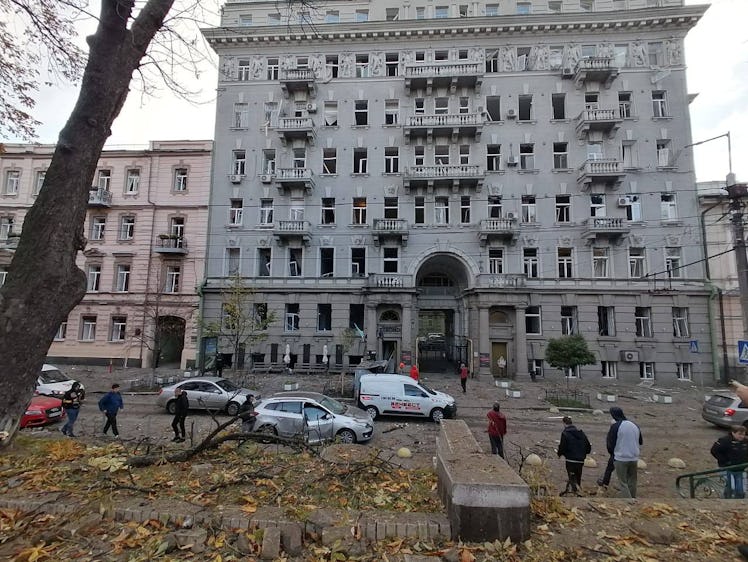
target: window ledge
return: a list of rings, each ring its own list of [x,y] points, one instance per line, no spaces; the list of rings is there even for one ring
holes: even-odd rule
[[[320,173],[319,176],[322,177],[337,177],[339,173],[335,172],[333,173]]]
[[[661,219],[661,226],[681,226],[684,224],[682,220],[677,218],[675,219]]]
[[[384,172],[383,171],[382,176],[389,177],[398,177],[402,176],[402,173],[398,172],[393,172],[387,173],[389,172]]]
[[[402,125],[398,123],[399,124],[385,124],[381,126],[384,128],[402,128]]]
[[[667,165],[669,166],[656,166],[656,169],[659,171],[672,171],[677,170],[677,166],[671,165]]]
[[[353,177],[369,177],[369,173],[360,173],[352,172],[350,175]]]
[[[540,170],[538,169],[517,169],[517,173],[520,174],[539,174]]]
[[[229,130],[232,131],[244,131],[248,129],[250,127],[229,127]]]
[[[350,227],[348,228],[361,229],[368,229],[370,225],[366,224],[362,224],[352,223],[348,225]]]
[[[554,173],[571,173],[575,170],[572,168],[555,168],[551,170],[553,174]]]
[[[567,118],[562,118],[564,119],[551,119],[550,122],[553,123],[570,123],[571,121],[571,120]]]
[[[666,121],[671,120],[674,118],[671,116],[662,116],[658,117],[652,117],[652,120],[655,121]]]
[[[505,174],[507,170],[503,169],[499,169],[501,170],[486,170],[486,174]]]
[[[351,128],[354,129],[369,129],[370,127],[370,125],[352,125]]]
[[[524,124],[533,125],[537,123],[537,120],[531,119],[533,120],[524,120],[518,119],[516,120],[518,124]]]

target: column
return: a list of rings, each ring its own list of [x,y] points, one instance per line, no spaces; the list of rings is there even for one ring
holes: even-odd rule
[[[378,336],[377,327],[377,312],[376,305],[367,305],[366,308],[365,328],[367,353],[370,351],[375,351],[377,359],[381,359],[380,355],[381,349],[381,343]]]
[[[401,313],[401,347],[400,352],[407,351],[411,354],[411,362],[416,362],[416,343],[412,335],[413,333],[412,324],[412,307],[407,298],[403,298]]]
[[[489,308],[485,306],[479,306],[478,311],[479,336],[475,343],[479,352],[479,362],[481,356],[485,356],[487,354],[488,359],[487,366],[480,367],[478,374],[482,374],[490,375],[491,342],[489,336]],[[474,365],[474,369],[479,367],[480,363],[478,365]]]
[[[515,311],[515,376],[524,376],[528,374],[527,349],[526,333],[525,314],[525,306],[516,306]]]

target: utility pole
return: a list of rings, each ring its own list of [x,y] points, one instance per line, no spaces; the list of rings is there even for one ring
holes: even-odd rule
[[[732,221],[734,241],[734,248],[743,321],[743,335],[748,338],[748,257],[746,253],[746,246],[743,222],[743,199],[748,196],[748,184],[740,184],[736,183],[734,174],[730,173],[727,177],[727,189],[730,200],[730,209],[732,213]]]

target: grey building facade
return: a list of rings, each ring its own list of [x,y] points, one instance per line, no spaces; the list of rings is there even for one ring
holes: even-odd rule
[[[221,318],[222,293],[236,273],[244,279],[259,315],[270,309],[277,315],[264,340],[246,351],[265,363],[281,363],[287,349],[296,364],[348,366],[371,354],[409,364],[433,356],[468,364],[475,373],[519,375],[549,371],[543,360],[547,340],[567,334],[583,334],[599,362],[567,375],[590,379],[656,380],[658,384],[713,378],[710,329],[693,166],[685,146],[691,143],[683,39],[707,7],[683,6],[680,0],[481,2],[340,1],[315,2],[309,11],[281,12],[276,2],[227,2],[220,27],[203,31],[220,58],[213,178],[203,308],[205,319]]]

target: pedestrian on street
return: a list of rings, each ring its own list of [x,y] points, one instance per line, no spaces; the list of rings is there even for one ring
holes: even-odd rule
[[[119,438],[119,434],[117,426],[117,417],[119,410],[123,409],[123,400],[120,394],[120,384],[114,383],[111,387],[111,391],[107,393],[100,399],[98,404],[100,411],[104,413],[106,417],[106,422],[102,433],[106,435],[110,427],[115,438]]]
[[[71,388],[64,393],[62,400],[62,404],[67,416],[67,421],[60,431],[65,435],[74,438],[76,437],[74,433],[74,425],[78,416],[81,403],[84,398],[84,393],[80,390],[81,384],[77,381],[72,384]]]
[[[253,429],[256,417],[253,401],[254,396],[252,394],[247,395],[244,403],[239,408],[237,415],[242,421],[241,429],[243,433],[250,433]]]
[[[500,404],[495,402],[492,409],[487,413],[488,423],[488,433],[491,446],[491,453],[504,457],[503,439],[507,432],[507,423],[506,416],[500,410]]]
[[[610,414],[614,421],[609,430],[606,441],[608,452],[614,456],[614,462],[615,472],[621,485],[621,496],[625,498],[636,498],[637,488],[637,471],[641,445],[643,441],[640,429],[636,424],[627,419],[620,407],[610,407]]]
[[[725,479],[724,498],[745,499],[745,492],[743,482],[744,468],[730,468],[748,463],[748,443],[746,439],[746,427],[739,425],[734,425],[728,434],[718,439],[711,447],[711,454],[718,461],[718,466],[725,469]]]
[[[223,365],[223,358],[221,353],[217,353],[215,359],[215,366],[216,376],[221,377],[222,377]]]
[[[413,364],[410,370],[410,376],[414,381],[418,382],[419,380],[420,373],[419,372],[418,366],[415,364]]]
[[[737,381],[732,380],[729,384],[734,390],[737,395],[744,403],[748,403],[748,387]],[[744,559],[748,560],[748,544],[744,544],[737,547],[739,552]]]
[[[614,464],[614,456],[610,454],[603,474],[596,482],[599,487],[607,488],[610,484],[611,477],[615,469]]]
[[[175,411],[173,420],[171,426],[175,435],[172,441],[175,442],[184,442],[186,433],[185,428],[185,422],[189,407],[189,402],[186,391],[179,387],[175,388]]]
[[[581,481],[585,458],[591,451],[591,445],[585,433],[576,427],[569,416],[564,416],[562,420],[564,425],[557,452],[559,457],[565,457],[565,463],[567,474],[567,482],[565,491],[559,494],[563,496],[570,493],[576,495],[580,495],[581,489]]]
[[[468,377],[468,370],[465,364],[461,363],[459,370],[460,381],[462,387],[463,393],[466,393],[466,384]]]
[[[402,375],[403,374],[404,374],[405,365],[404,362],[400,362],[398,368],[398,374]]]

